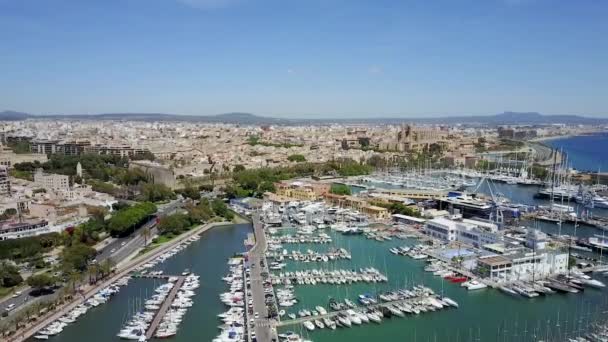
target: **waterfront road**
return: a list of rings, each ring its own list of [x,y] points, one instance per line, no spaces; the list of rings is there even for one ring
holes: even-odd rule
[[[262,274],[264,273],[268,274],[268,265],[266,261],[265,254],[267,248],[267,244],[262,223],[257,213],[253,215],[253,224],[256,243],[248,254],[250,264],[255,266],[251,267],[251,291],[253,302],[253,311],[258,314],[254,317],[256,337],[257,341],[264,342],[276,341],[276,331],[273,326],[277,323],[272,319],[268,319],[268,309],[265,300],[265,291],[264,282]]]
[[[133,269],[166,252],[173,248],[187,239],[200,234],[214,227],[229,224],[231,222],[213,222],[194,228],[187,232],[160,246],[146,254],[138,256],[123,265],[118,267],[119,268],[113,276],[108,279],[93,286],[87,286],[83,291],[83,297],[78,297],[55,311],[49,312],[33,324],[26,327],[11,338],[1,340],[9,342],[20,342],[24,341],[36,333],[36,332],[67,313],[95,294],[101,289],[129,274]]]
[[[116,263],[125,260],[139,249],[144,247],[145,244],[150,243],[151,238],[144,238],[141,233],[146,228],[150,229],[150,237],[154,236],[156,232],[156,219],[152,219],[140,227],[134,233],[127,237],[112,239],[110,243],[104,245],[98,249],[98,253],[95,260],[100,263],[110,258]],[[10,315],[22,309],[28,304],[44,300],[52,300],[56,295],[53,293],[34,297],[30,295],[31,288],[27,286],[20,290],[20,294],[13,297],[10,296],[0,301],[0,312],[5,312],[8,307],[13,303],[12,310],[7,312]],[[157,217],[162,217],[173,213],[182,208],[184,204],[182,200],[175,200],[165,204],[158,206]]]

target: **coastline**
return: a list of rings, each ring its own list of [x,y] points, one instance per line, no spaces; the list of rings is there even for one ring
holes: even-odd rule
[[[563,135],[551,136],[535,138],[528,141],[532,142],[541,143],[548,141],[571,138],[582,135],[585,135],[583,134],[570,134],[568,135]]]
[[[608,133],[608,131],[604,130],[599,130],[601,131],[595,131],[581,132],[574,134],[558,135],[552,136],[540,137],[528,140],[531,142],[535,142],[540,143],[547,141],[557,140],[562,139],[566,139],[581,136],[585,136],[597,134]]]

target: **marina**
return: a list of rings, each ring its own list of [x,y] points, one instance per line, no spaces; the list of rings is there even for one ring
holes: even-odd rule
[[[389,281],[385,283],[328,285],[305,286],[292,290],[298,302],[279,310],[288,309],[276,325],[278,336],[298,335],[301,340],[328,341],[364,338],[405,336],[401,331],[409,331],[408,336],[415,335],[417,340],[424,341],[435,336],[446,338],[451,330],[465,340],[471,335],[475,341],[478,337],[495,337],[499,330],[502,337],[508,329],[506,341],[531,341],[534,331],[538,335],[547,331],[546,321],[539,322],[537,317],[542,314],[552,319],[551,329],[557,334],[553,327],[556,321],[557,310],[561,312],[561,336],[565,336],[567,331],[580,330],[603,310],[606,304],[604,289],[589,288],[581,293],[532,297],[531,302],[519,300],[513,301],[518,297],[503,294],[501,290],[482,289],[477,291],[468,291],[458,283],[454,283],[424,270],[428,262],[390,253],[388,249],[408,246],[412,248],[420,243],[418,239],[368,240],[362,235],[346,235],[328,229],[328,233],[336,245],[329,248],[342,248],[353,251],[351,260],[345,259],[333,261],[339,268],[352,269],[353,264],[374,266],[388,275]],[[381,324],[370,324],[353,329],[332,330],[327,328],[310,331],[297,321],[290,322],[288,314],[293,313],[299,319],[297,312],[319,306],[328,307],[327,296],[343,301],[357,294],[379,294],[393,291],[397,288],[408,288],[413,283],[423,284],[438,293],[451,298],[460,305],[458,310],[441,310],[428,316],[411,314],[404,319],[383,319]],[[201,239],[163,263],[156,266],[147,272],[162,271],[167,274],[175,274],[191,265],[193,272],[209,272],[192,263],[200,258],[218,258],[211,255],[204,255],[203,243],[210,247],[220,242],[214,235],[232,242],[231,250],[225,252],[221,263],[210,264],[219,270],[229,268],[225,262],[232,254],[243,250],[242,243],[251,226],[242,225],[240,234],[233,235],[234,228],[222,228],[206,233],[210,240]],[[173,338],[178,341],[187,341],[198,333],[201,323],[191,320],[197,313],[213,324],[206,329],[210,334],[209,341],[217,337],[217,314],[226,311],[225,304],[218,300],[220,293],[213,297],[195,295],[192,315],[186,315],[179,331]],[[79,326],[67,327],[62,334],[52,338],[61,341],[78,341],[78,331],[95,321],[97,326],[108,320],[98,317],[103,312],[95,311],[79,322]],[[506,312],[517,318],[504,324],[488,317],[497,305],[507,308]],[[142,278],[133,278],[126,289],[117,296],[130,296],[144,289],[140,286],[133,287],[136,281],[151,285],[154,279]],[[291,272],[313,263],[294,262],[285,267],[285,272]],[[110,341],[118,330],[118,325],[113,334],[104,338],[91,337],[91,341]],[[205,315],[200,303],[205,303],[215,309]],[[309,244],[304,247],[313,250],[323,245]],[[106,303],[111,310],[121,300]],[[275,290],[278,298],[280,293],[285,293],[282,285]],[[577,324],[572,323],[575,317],[584,318],[582,323],[576,318]],[[480,311],[489,313],[481,317],[476,313]],[[465,320],[476,323],[462,326]],[[220,289],[225,281],[218,278]],[[601,279],[603,273],[592,273]],[[528,322],[528,329],[524,329],[524,322]],[[517,338],[512,334],[518,330]]]
[[[221,229],[232,231],[236,228],[218,228],[204,234],[202,239],[195,237],[147,262],[133,271],[127,289],[135,283],[142,303],[160,282],[177,281],[186,276],[170,276],[190,267],[196,273],[205,272],[198,263],[204,253],[218,250],[212,236],[224,236],[230,247],[221,257],[207,254],[217,271],[225,275],[215,286],[214,299],[192,293],[192,307],[172,308],[173,299],[149,306],[157,314],[137,317],[148,324],[144,330],[146,339],[169,338],[182,342],[198,334],[198,325],[185,310],[201,313],[197,301],[206,300],[214,310],[206,316],[209,333],[206,338],[218,342],[287,340],[292,341],[343,341],[364,338],[417,336],[412,340],[446,339],[457,334],[464,340],[494,340],[497,334],[507,341],[536,341],[535,336],[546,334],[558,341],[579,335],[601,320],[601,313],[608,309],[605,287],[608,271],[603,265],[603,246],[606,240],[596,227],[575,230],[567,220],[560,226],[550,222],[532,221],[533,228],[544,233],[534,239],[550,238],[562,249],[573,246],[571,254],[577,261],[577,267],[558,275],[546,276],[540,272],[530,280],[531,273],[520,279],[482,278],[477,270],[466,267],[468,258],[483,258],[486,252],[472,246],[441,242],[424,230],[424,224],[412,223],[377,224],[351,209],[338,209],[322,203],[294,202],[284,209],[269,205],[257,213],[262,221],[253,217],[255,244],[248,252],[242,244],[252,225],[241,225],[238,234],[225,236]],[[525,226],[509,226],[503,234],[511,243],[524,244],[529,237]],[[504,321],[489,319],[496,306],[506,307],[513,320]],[[74,328],[66,325],[60,334],[48,337],[61,341],[77,341],[69,337]],[[523,186],[503,183],[503,191]],[[597,247],[585,249],[585,241],[595,243]],[[123,318],[113,332],[118,332],[127,319]],[[478,311],[486,312],[483,318],[476,315]],[[77,326],[86,326],[86,317]],[[554,322],[548,325],[541,315]],[[528,196],[528,201],[544,201]],[[104,342],[119,337],[111,335]],[[566,233],[577,237],[572,241]],[[175,286],[168,293],[178,292]],[[49,329],[59,329],[58,323]],[[454,263],[462,257],[462,264]],[[203,244],[210,250],[201,250]],[[104,305],[113,306],[113,300]]]
[[[377,297],[366,294],[359,295],[358,300],[363,306],[359,306],[348,299],[343,303],[339,303],[330,298],[329,311],[318,305],[313,311],[304,309],[298,313],[300,317],[282,321],[276,326],[283,327],[301,323],[308,331],[327,328],[333,330],[337,327],[347,328],[364,323],[381,323],[383,318],[387,319],[393,317],[404,317],[408,314],[417,315],[421,313],[434,311],[449,307],[458,308],[459,304],[449,298],[436,296],[430,288],[418,287],[409,290],[402,290],[386,292]],[[314,321],[314,326],[309,324]]]
[[[412,262],[426,264],[422,269],[440,282],[441,291],[453,291],[459,287],[472,294],[494,292],[503,299],[527,298],[533,300],[556,298],[572,295],[579,296],[587,296],[592,291],[604,291],[605,285],[602,279],[604,266],[589,267],[556,277],[544,277],[539,274],[537,279],[525,280],[495,281],[481,278],[470,270],[453,264],[455,249],[437,253],[438,249],[432,245],[432,240],[411,228],[384,230],[361,225],[357,229],[361,232],[353,234],[353,228],[340,228],[331,224],[315,229],[305,228],[306,236],[327,235],[331,237],[333,248],[345,248],[362,251],[367,249],[353,248],[353,240],[372,240],[371,245],[388,245],[384,250],[395,256],[409,256]],[[321,287],[330,298],[341,298],[349,304],[348,293],[361,291],[363,285],[357,285],[350,279],[355,273],[354,261],[358,261],[359,268],[366,264],[355,254],[348,260],[336,260],[327,270],[306,267],[301,263],[287,263],[287,258],[292,252],[281,245],[281,241],[291,241],[286,244],[298,243],[308,249],[307,254],[314,254],[317,244],[307,239],[299,240],[301,226],[294,225],[290,228],[298,233],[292,233],[285,225],[278,230],[275,223],[274,228],[270,228],[268,241],[272,241],[271,250],[267,255],[277,258],[283,257],[271,274],[272,283],[276,288],[280,309],[275,326],[279,331],[279,337],[299,335],[317,340],[317,336],[332,334],[337,324],[336,319],[341,316],[325,308],[323,303],[316,300],[316,306],[311,306],[309,291],[298,285],[309,285],[311,289]],[[373,287],[363,287],[366,295],[362,297],[367,305],[377,305],[378,293],[391,293],[385,288],[390,284],[396,284],[390,278],[389,270],[386,284],[371,282]],[[327,272],[341,274],[344,269],[340,269],[346,263],[345,274],[350,276],[333,283],[328,279],[323,279]],[[353,306],[341,310],[351,310],[350,315],[361,316],[370,313],[366,305],[356,311]],[[401,278],[398,283],[418,283],[418,277],[409,278]],[[365,258],[369,261],[383,259],[380,264],[386,263],[386,255]],[[423,274],[421,283],[435,283]],[[282,234],[289,237],[285,240],[276,237]],[[329,285],[337,285],[337,289],[330,291]],[[392,241],[391,237],[399,237],[400,242]],[[544,328],[541,326],[534,329],[539,333]],[[520,333],[524,335],[530,332],[524,329]],[[593,278],[586,273],[595,271]],[[467,255],[467,250],[463,249],[461,255]],[[305,304],[315,309],[306,309]],[[423,244],[414,241],[426,241]],[[304,291],[307,295],[298,295]],[[286,328],[292,329],[295,325],[295,332]],[[602,305],[606,305],[605,298]]]

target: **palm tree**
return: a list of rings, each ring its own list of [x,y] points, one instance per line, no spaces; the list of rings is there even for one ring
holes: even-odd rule
[[[80,282],[81,280],[81,274],[74,270],[70,272],[68,276],[69,284],[71,284],[72,290],[74,292],[76,292],[76,284]]]
[[[92,264],[87,268],[87,272],[86,270],[89,280],[89,282],[90,284],[98,282],[97,281],[97,279],[100,272],[100,266],[96,264]]]
[[[100,272],[101,270],[102,277],[106,277],[106,276],[110,275],[115,265],[115,263],[112,258],[109,258],[107,259],[101,263],[100,268]]]
[[[142,229],[141,236],[144,237],[144,248],[147,244],[147,241],[150,236],[151,236],[151,232],[149,228],[150,227],[146,227]]]

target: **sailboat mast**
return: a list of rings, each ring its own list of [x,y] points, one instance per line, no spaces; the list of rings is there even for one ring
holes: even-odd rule
[[[551,192],[551,203],[554,199],[554,191],[555,183],[557,175],[556,173],[557,161],[557,152],[558,154],[557,148],[554,152],[554,159],[552,167],[552,172],[551,187],[552,185]],[[552,202],[551,204],[552,205],[553,203]]]

